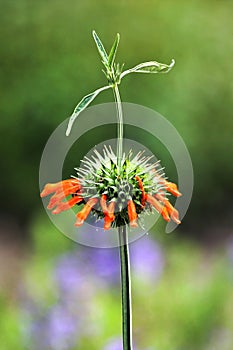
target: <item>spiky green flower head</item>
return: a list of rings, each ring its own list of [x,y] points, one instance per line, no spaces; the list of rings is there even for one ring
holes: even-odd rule
[[[160,166],[159,161],[151,162],[152,157],[144,156],[144,152],[139,152],[134,158],[131,151],[127,156],[124,153],[120,162],[110,147],[105,146],[102,156],[96,149],[90,160],[86,155],[82,161],[82,166],[77,169],[77,176],[55,183],[46,185],[41,194],[41,198],[53,193],[47,208],[52,210],[52,214],[57,214],[74,206],[84,204],[83,208],[76,214],[76,221],[75,226],[81,226],[91,212],[95,216],[96,220],[104,219],[104,229],[107,230],[113,227],[119,227],[123,225],[129,225],[132,227],[138,227],[138,222],[143,225],[143,213],[150,213],[153,208],[167,221],[171,219],[178,224],[180,223],[178,211],[172,206],[168,199],[168,195],[172,194],[178,198],[181,194],[174,183],[168,182],[164,175],[163,170]]]
[[[124,154],[119,164],[111,147],[104,147],[102,156],[97,150],[94,150],[94,154],[91,158],[85,157],[82,161],[82,167],[76,168],[77,172],[77,179],[80,183],[82,190],[81,194],[87,204],[90,199],[96,198],[98,200],[91,210],[97,220],[105,218],[105,229],[112,227],[118,227],[124,225],[129,224],[133,227],[137,227],[138,218],[142,224],[142,213],[150,213],[153,206],[168,222],[170,219],[169,214],[164,203],[168,202],[167,195],[167,191],[170,183],[166,180],[165,175],[159,161],[151,162],[153,156],[145,156],[143,152],[139,152],[133,157],[132,150],[128,154]],[[180,195],[177,190],[175,195]]]

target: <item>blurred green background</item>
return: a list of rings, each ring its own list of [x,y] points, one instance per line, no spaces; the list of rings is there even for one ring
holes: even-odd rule
[[[179,230],[170,235],[165,235],[162,222],[152,230],[150,236],[163,251],[164,267],[160,281],[144,286],[135,278],[134,284],[135,332],[138,349],[176,350],[230,350],[233,346],[232,332],[233,328],[232,307],[232,259],[233,254],[232,211],[233,170],[232,155],[232,112],[233,108],[232,61],[233,52],[232,39],[232,2],[212,0],[187,2],[183,0],[171,1],[88,1],[83,2],[74,0],[60,1],[1,0],[0,97],[1,186],[0,289],[1,307],[0,332],[4,335],[3,350],[36,348],[33,331],[22,327],[28,294],[33,294],[33,303],[38,304],[36,317],[32,311],[29,324],[40,318],[37,314],[59,301],[52,275],[57,261],[62,254],[75,250],[82,251],[83,247],[69,241],[55,230],[43,210],[39,196],[38,173],[40,158],[45,144],[52,131],[71,113],[74,106],[84,95],[106,83],[98,54],[91,36],[91,31],[95,29],[109,50],[117,31],[122,35],[116,61],[125,62],[126,69],[141,62],[154,59],[160,62],[169,63],[172,57],[176,60],[175,68],[167,75],[129,75],[121,83],[121,93],[123,101],[141,104],[158,111],[174,124],[189,149],[194,166],[195,186],[191,206]],[[119,287],[106,286],[103,299],[98,288],[90,310],[89,335],[80,333],[76,345],[49,344],[39,349],[103,349],[109,338],[120,334],[120,310]],[[109,135],[108,131],[98,130],[95,137],[83,139],[82,152]],[[158,150],[170,179],[176,179],[176,174],[165,151]],[[156,154],[156,140],[142,134],[139,142],[151,145]],[[94,101],[100,103],[112,101],[111,91],[106,91]],[[95,330],[95,322],[101,312],[102,321],[99,333]],[[67,166],[68,175],[75,164],[71,160]],[[87,268],[86,279],[91,286],[92,280]]]

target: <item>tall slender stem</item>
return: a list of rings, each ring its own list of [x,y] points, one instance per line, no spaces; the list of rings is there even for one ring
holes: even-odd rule
[[[126,226],[122,226],[118,228],[119,238],[119,244],[121,267],[121,276],[122,298],[122,322],[123,344],[123,350],[133,350],[132,343],[132,324],[131,293],[131,288],[130,267],[130,263],[128,245],[128,239]]]
[[[123,153],[123,116],[121,100],[119,91],[118,86],[116,83],[113,88],[114,96],[116,104],[118,121],[117,134],[117,161],[119,168],[121,165],[121,161]]]
[[[132,350],[132,321],[131,298],[131,286],[130,267],[130,263],[128,243],[128,237],[127,230],[126,226],[122,226],[118,228],[119,242],[119,247],[121,267],[121,277],[122,299],[122,323],[123,345],[123,350]],[[116,104],[117,112],[118,123],[117,134],[117,162],[119,169],[121,166],[121,162],[123,154],[123,116],[121,100],[119,90],[117,84],[113,88],[114,96]]]

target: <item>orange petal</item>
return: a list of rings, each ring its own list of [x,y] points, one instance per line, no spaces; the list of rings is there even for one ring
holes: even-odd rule
[[[175,223],[179,224],[182,222],[179,219],[179,213],[165,197],[161,195],[157,194],[156,193],[155,197],[164,203],[167,211],[170,216]]]
[[[137,181],[140,189],[142,193],[141,203],[144,208],[145,205],[146,195],[144,189],[143,183],[140,177],[139,176],[135,176],[135,178]]]
[[[74,194],[76,194],[79,189],[79,185],[76,185],[76,186],[65,188],[67,189],[62,189],[56,192],[50,199],[50,201],[47,208],[50,209],[51,209],[65,198],[69,195]]]
[[[107,197],[106,195],[102,195],[101,199],[100,200],[100,204],[104,214],[104,218],[106,223],[106,227],[109,227],[104,229],[106,229],[110,228],[109,225],[109,221],[110,223],[113,222],[115,219],[114,211],[115,209],[115,203],[113,200],[107,207],[107,201],[106,203]],[[108,225],[107,223],[108,221]]]
[[[166,221],[170,221],[170,218],[167,210],[165,206],[163,205],[156,199],[152,196],[148,194],[147,193],[146,198],[147,202],[151,204],[163,217]]]
[[[112,223],[115,219],[114,211],[115,209],[115,202],[113,201],[109,204],[108,208],[108,212],[105,213],[104,219],[105,223],[104,225],[104,229],[108,229],[107,227],[111,228],[111,221]]]
[[[104,214],[108,211],[107,206],[106,199],[107,201],[107,197],[104,193],[101,197],[100,202],[100,204]]]
[[[113,221],[115,218],[114,214],[115,208],[115,204],[117,204],[113,201],[111,202],[110,203],[108,207],[108,215],[109,217],[113,217]]]
[[[166,200],[165,205],[168,212],[172,219],[175,223],[179,224],[182,222],[179,219],[179,213],[172,205],[168,200]]]
[[[105,216],[104,219],[104,230],[108,230],[112,227],[111,226],[112,221],[115,221],[111,219],[107,216]]]
[[[104,215],[104,228],[105,230],[109,230],[111,228],[111,224],[115,219],[114,211],[115,209],[115,203],[113,200],[107,207],[106,199],[107,201],[107,197],[106,195],[102,195],[100,202]]]
[[[133,227],[138,227],[137,220],[138,217],[136,212],[136,208],[134,203],[133,200],[130,200],[128,203],[128,214],[130,222],[130,226]]]
[[[76,204],[82,201],[83,199],[83,198],[79,196],[76,196],[74,197],[69,200],[65,202],[60,202],[57,206],[52,212],[54,214],[58,214],[63,211],[67,210],[74,206]]]
[[[65,193],[66,195],[66,196],[70,194],[74,194],[78,192],[81,188],[82,187],[78,184],[74,185],[68,185],[64,186],[64,185],[59,189],[55,192],[58,194],[60,194]]]
[[[78,186],[81,188],[79,181],[76,179],[66,179],[68,180],[64,180],[57,183],[50,183],[46,184],[43,190],[40,195],[42,197],[44,197],[54,192],[61,191],[64,189],[76,186]]]
[[[178,190],[177,185],[171,182],[165,181],[165,186],[166,190],[172,194],[177,197],[180,197],[182,195]]]
[[[161,214],[164,220],[168,222],[170,221],[170,217],[168,211],[166,207],[163,207],[162,212],[161,210]]]
[[[46,184],[44,188],[40,194],[41,197],[44,197],[52,193],[57,191],[61,186],[61,182],[52,184],[50,183]]]
[[[163,203],[164,203],[164,202],[166,199],[163,194],[160,194],[158,193],[154,195],[154,197]]]
[[[77,220],[76,221],[75,226],[81,226],[84,222],[88,216],[93,207],[98,201],[98,199],[96,198],[92,198],[88,200],[88,201],[83,208],[76,216]]]
[[[159,213],[162,213],[162,211],[164,207],[164,206],[159,203],[160,202],[156,200],[152,195],[148,194],[147,193],[146,198],[147,202],[153,206]]]

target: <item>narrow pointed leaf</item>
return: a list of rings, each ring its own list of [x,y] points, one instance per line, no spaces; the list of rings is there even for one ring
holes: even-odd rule
[[[102,59],[104,64],[108,65],[108,56],[102,43],[96,32],[93,29],[92,35],[93,33],[93,37],[95,41],[96,45]]]
[[[175,63],[175,60],[173,59],[170,64],[170,65],[165,64],[154,61],[145,62],[138,65],[130,69],[123,72],[120,77],[122,78],[126,75],[130,73],[167,73],[171,70]]]
[[[115,59],[118,46],[119,45],[120,37],[119,33],[117,33],[115,40],[109,54],[108,58],[109,66],[112,67],[114,63]]]
[[[111,88],[111,86],[106,86],[101,88],[100,88],[89,94],[83,97],[82,99],[75,108],[69,120],[67,130],[66,132],[66,136],[69,136],[70,133],[74,122],[80,113],[91,103],[100,92],[105,90]]]

